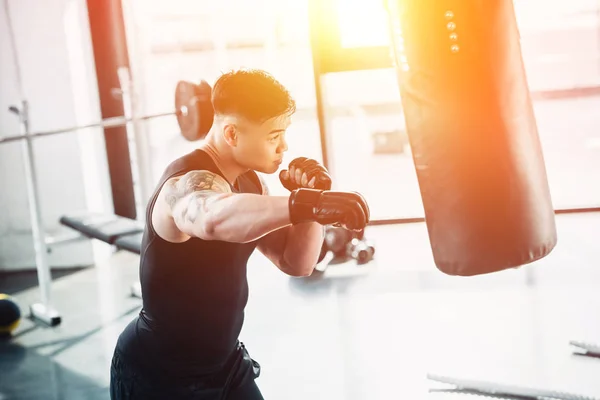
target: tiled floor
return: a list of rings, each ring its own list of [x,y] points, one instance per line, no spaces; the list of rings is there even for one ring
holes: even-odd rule
[[[251,259],[249,276],[251,293],[242,337],[252,356],[264,367],[258,383],[267,399],[455,399],[473,397],[428,392],[437,386],[425,378],[429,373],[565,391],[600,397],[600,360],[572,355],[569,340],[600,341],[600,247],[600,214],[559,215],[559,245],[550,256],[524,269],[471,278],[448,277],[438,272],[432,263],[425,228],[420,224],[371,228],[366,234],[376,243],[376,260],[367,266],[357,267],[351,263],[330,267],[320,278],[302,279],[288,277],[279,272],[258,254]],[[140,300],[128,296],[130,284],[137,278],[137,257],[127,253],[116,253],[104,263],[57,279],[53,287],[55,305],[63,313],[63,323],[57,328],[44,328],[24,319],[12,341],[0,344],[0,399],[108,399],[108,373],[110,358],[116,338],[122,329],[139,310]],[[23,310],[37,298],[34,286],[14,293]]]

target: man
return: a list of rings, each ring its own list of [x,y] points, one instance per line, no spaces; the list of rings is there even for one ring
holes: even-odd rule
[[[141,312],[126,328],[119,338],[111,365],[111,396],[112,400],[133,399],[263,399],[254,381],[261,369],[238,340],[248,296],[246,262],[256,247],[284,272],[292,276],[309,276],[317,262],[323,240],[323,225],[334,224],[357,230],[364,228],[370,217],[364,198],[355,193],[332,192],[326,169],[311,159],[296,159],[280,176],[282,183],[291,191],[290,196],[271,196],[255,171],[270,174],[277,172],[287,148],[285,134],[296,105],[287,90],[269,74],[255,70],[241,70],[222,75],[214,85],[212,99],[215,115],[213,128],[200,148],[176,160],[167,167],[148,205],[140,265],[143,305]]]

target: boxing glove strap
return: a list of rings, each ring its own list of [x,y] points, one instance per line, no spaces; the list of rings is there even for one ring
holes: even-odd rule
[[[315,208],[318,204],[322,195],[322,191],[314,189],[307,189],[303,188],[301,189],[297,189],[291,192],[288,204],[289,204],[290,218],[292,224],[298,224],[298,223],[314,221],[315,213]]]

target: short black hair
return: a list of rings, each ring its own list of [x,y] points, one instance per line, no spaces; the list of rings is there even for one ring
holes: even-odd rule
[[[269,119],[280,116],[293,114],[296,110],[296,104],[289,92],[282,84],[266,71],[257,69],[239,69],[222,74],[214,84],[212,92],[212,103],[216,115],[238,115],[256,123],[262,123]]]

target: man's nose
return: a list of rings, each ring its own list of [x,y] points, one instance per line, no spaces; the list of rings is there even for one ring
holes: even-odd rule
[[[288,146],[286,141],[285,138],[284,139],[282,135],[282,137],[280,141],[279,145],[277,149],[278,153],[282,153],[288,150]]]

